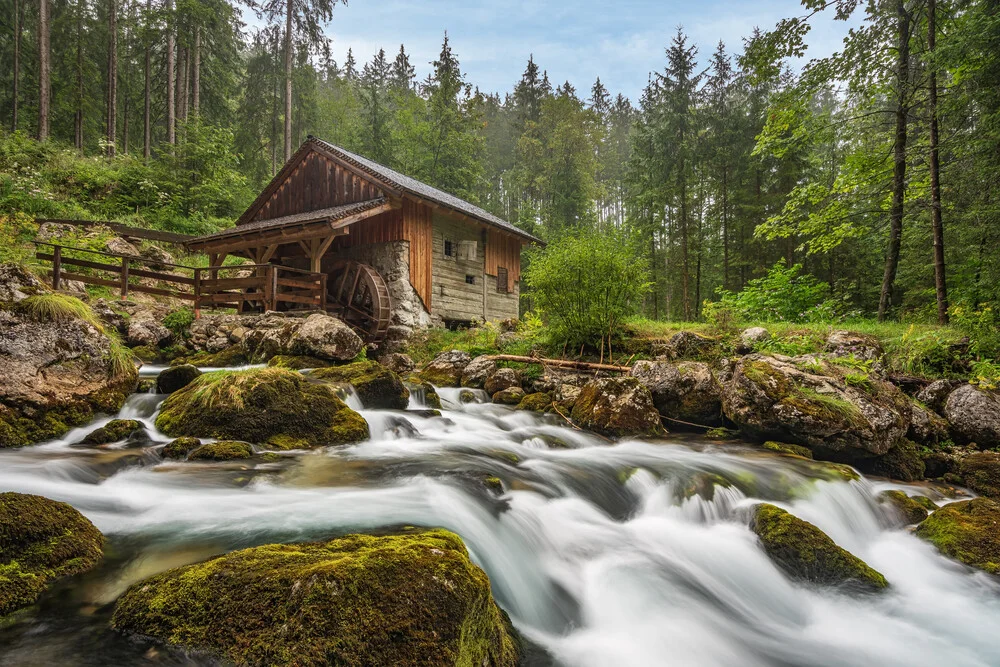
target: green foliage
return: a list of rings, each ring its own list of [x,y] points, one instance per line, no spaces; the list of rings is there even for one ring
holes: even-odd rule
[[[783,260],[776,263],[764,277],[749,281],[742,291],[735,293],[725,290],[719,290],[720,306],[711,312],[717,317],[718,308],[728,309],[738,321],[828,322],[843,318],[843,306],[838,300],[830,298],[830,286],[805,273],[799,263],[788,268]]]
[[[191,326],[196,318],[193,310],[189,308],[179,308],[168,313],[162,320],[162,324],[174,334],[178,338],[185,338],[189,336]]]
[[[638,252],[632,240],[623,233],[611,229],[603,231],[581,232],[561,237],[546,248],[532,253],[525,279],[541,311],[551,324],[553,341],[563,341],[574,346],[582,345],[598,346],[600,341],[620,334],[625,320],[634,313],[649,288],[647,273],[642,263],[638,261]]]

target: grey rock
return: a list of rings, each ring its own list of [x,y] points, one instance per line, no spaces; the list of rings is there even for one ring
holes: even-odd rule
[[[119,237],[112,237],[106,242],[105,247],[108,252],[123,255],[140,256],[138,249],[132,244],[123,238]]]
[[[832,332],[827,338],[825,350],[829,355],[843,357],[851,356],[863,361],[879,361],[884,355],[884,350],[880,342],[875,338],[858,333],[844,330],[838,330]]]
[[[584,386],[575,400],[572,411],[572,420],[581,427],[611,437],[654,435],[663,431],[658,413],[649,390],[635,378],[629,377],[598,378]]]
[[[49,291],[45,285],[29,271],[21,265],[10,263],[0,264],[0,302],[18,302],[29,296]]]
[[[939,413],[943,411],[945,402],[948,396],[955,387],[955,383],[951,381],[943,379],[939,379],[933,381],[923,388],[916,394],[915,398],[932,410]]]
[[[173,366],[162,371],[157,379],[157,393],[162,394],[169,394],[179,390],[186,386],[203,374],[198,368],[190,364],[181,364],[183,365]]]
[[[955,440],[962,444],[973,442],[981,449],[988,449],[1000,446],[1000,395],[993,391],[981,389],[970,384],[964,384],[949,394],[944,406],[944,413],[950,424]]]
[[[381,363],[394,373],[401,376],[405,376],[412,372],[415,367],[415,363],[409,355],[403,353],[395,352],[387,355],[381,359]]]
[[[133,317],[128,324],[127,341],[130,347],[145,346],[158,347],[167,344],[171,340],[172,332],[148,314],[141,316]]]
[[[488,377],[496,371],[497,365],[495,361],[484,356],[480,356],[472,360],[464,369],[461,380],[461,385],[465,387],[476,388],[483,388]]]
[[[505,389],[516,387],[520,387],[520,375],[514,369],[508,368],[500,368],[490,375],[486,380],[483,387],[488,394],[492,395]]]
[[[355,358],[364,347],[364,342],[350,327],[337,318],[324,313],[314,313],[306,318],[291,337],[290,341],[293,353],[328,360],[345,361]]]
[[[741,332],[737,349],[738,353],[745,354],[753,352],[759,344],[765,342],[771,338],[769,331],[763,327],[758,326],[745,329]]]
[[[656,362],[643,360],[635,363],[630,374],[650,390],[655,405],[660,414],[665,417],[707,426],[717,426],[722,424],[721,386],[715,379],[709,366],[700,362],[686,362],[674,363],[663,361]]]

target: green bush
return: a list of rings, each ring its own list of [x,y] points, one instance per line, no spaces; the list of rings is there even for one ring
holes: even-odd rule
[[[195,319],[195,315],[193,310],[188,308],[181,308],[172,311],[164,317],[162,324],[179,338],[187,338],[190,328]]]
[[[623,322],[636,311],[650,287],[647,271],[636,246],[628,236],[615,230],[579,231],[556,240],[545,249],[532,251],[525,280],[539,309],[550,324],[553,343],[563,341],[572,346],[585,345],[598,346],[600,341],[611,336],[620,336]]]
[[[842,319],[847,315],[845,303],[830,296],[830,286],[809,274],[804,273],[799,263],[788,268],[782,259],[772,267],[766,276],[749,281],[742,291],[736,293],[726,290],[718,291],[719,301],[709,305],[707,314],[714,322],[734,320],[742,322],[756,321],[763,322],[830,322]]]

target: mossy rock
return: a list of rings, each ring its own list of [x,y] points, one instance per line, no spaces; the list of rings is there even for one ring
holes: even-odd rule
[[[888,585],[884,577],[857,557],[840,547],[818,528],[780,508],[766,503],[756,506],[751,523],[751,528],[758,536],[768,556],[787,574],[794,579],[822,585],[833,585],[869,591],[884,589]]]
[[[497,391],[491,397],[493,402],[499,404],[513,406],[519,405],[521,401],[525,398],[525,392],[519,387],[510,387]]]
[[[932,543],[945,555],[995,575],[1000,574],[1000,504],[988,498],[975,498],[971,500],[951,503],[935,511],[917,527],[916,534]]]
[[[128,419],[116,419],[109,422],[104,426],[93,431],[86,436],[80,443],[90,445],[99,445],[117,442],[125,439],[137,431],[143,428],[142,423],[136,420]]]
[[[164,361],[162,351],[157,347],[149,345],[143,345],[131,348],[132,354],[137,358],[146,363],[156,363]]]
[[[277,355],[268,360],[267,365],[271,367],[283,368],[291,370],[300,370],[331,367],[332,363],[331,361],[309,356]]]
[[[813,459],[813,452],[807,448],[802,446],[774,441],[767,441],[762,446],[764,449],[785,455],[797,456],[809,459]]]
[[[157,393],[164,394],[170,394],[186,386],[202,374],[202,371],[195,366],[190,364],[181,364],[163,370],[157,378]]]
[[[356,391],[360,400],[366,408],[403,410],[407,408],[410,393],[397,375],[384,366],[375,361],[361,361],[335,367],[319,369],[309,374],[311,377],[327,382],[350,384]]]
[[[924,479],[925,471],[925,464],[915,443],[907,439],[903,439],[885,455],[868,460],[860,460],[857,465],[866,473],[890,478],[907,482],[911,482]]]
[[[573,405],[572,412],[572,420],[581,427],[611,437],[637,436],[658,434],[663,432],[658,411],[655,407],[649,390],[635,378],[629,377],[601,378],[590,382],[582,388]]]
[[[961,478],[963,484],[978,494],[988,497],[995,500],[1000,500],[1000,452],[978,452],[970,454],[959,459],[957,473]]]
[[[238,345],[234,345],[216,353],[200,352],[171,362],[172,366],[183,364],[190,364],[202,367],[215,367],[220,368],[242,366],[251,362],[246,356],[242,347]]]
[[[163,447],[161,454],[164,458],[179,459],[187,458],[188,454],[203,445],[198,438],[188,436],[184,436],[173,440]]]
[[[119,631],[154,638],[173,645],[214,653],[235,664],[308,667],[324,665],[465,666],[513,667],[518,662],[518,649],[507,617],[492,600],[488,576],[470,560],[459,537],[442,529],[428,531],[386,536],[351,535],[323,543],[269,545],[238,551],[197,564],[171,570],[131,586],[117,602],[111,625]]]
[[[309,381],[299,373],[277,368],[260,368],[238,371],[217,371],[204,374],[182,389],[169,396],[163,403],[155,426],[169,437],[192,436],[265,443],[276,436],[294,437],[306,446],[313,447],[358,442],[369,437],[368,426],[361,415],[347,407],[329,386]]]
[[[552,405],[552,398],[548,393],[542,392],[537,392],[524,396],[517,405],[517,410],[526,410],[538,412],[546,412],[550,410]]]
[[[440,410],[442,409],[442,405],[441,400],[433,385],[429,383],[423,383],[425,404],[430,408]]]
[[[248,459],[253,457],[254,451],[251,445],[245,442],[233,441],[220,441],[212,443],[206,444],[196,449],[189,454],[188,460],[193,461],[228,461],[233,460]]]
[[[39,496],[14,493],[0,493],[0,617],[35,603],[48,584],[59,578],[84,572],[94,567],[102,558],[103,537],[94,525],[70,505]]]
[[[907,525],[917,524],[927,518],[928,514],[928,509],[919,502],[900,490],[887,490],[879,494],[880,501],[893,507],[898,514],[902,517]]]

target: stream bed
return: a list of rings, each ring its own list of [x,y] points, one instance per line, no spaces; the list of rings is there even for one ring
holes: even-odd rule
[[[163,395],[133,394],[118,416],[143,421],[143,437],[99,448],[74,444],[110,418],[100,419],[53,442],[18,450],[0,450],[0,490],[32,493],[71,503],[108,537],[105,562],[92,572],[58,583],[34,608],[0,629],[0,666],[213,665],[217,662],[120,636],[108,628],[114,601],[129,585],[158,572],[238,548],[274,542],[317,540],[357,531],[388,531],[406,526],[441,526],[459,534],[491,580],[495,597],[531,646],[522,664],[615,667],[669,665],[903,665],[1000,666],[1000,586],[995,578],[948,560],[910,533],[876,497],[881,490],[897,488],[949,502],[928,487],[865,479],[849,481],[824,464],[772,454],[753,447],[689,437],[615,443],[575,429],[557,417],[517,411],[483,401],[462,403],[457,389],[439,389],[445,408],[441,417],[427,415],[416,395],[408,411],[364,410],[353,396],[347,398],[369,423],[373,437],[355,446],[282,454],[278,461],[217,463],[163,461],[156,450],[170,440],[152,425]],[[792,583],[768,558],[747,526],[750,507],[762,500],[776,504],[823,529],[832,539],[887,576],[891,589],[875,596]],[[502,494],[483,480],[500,478]]]

